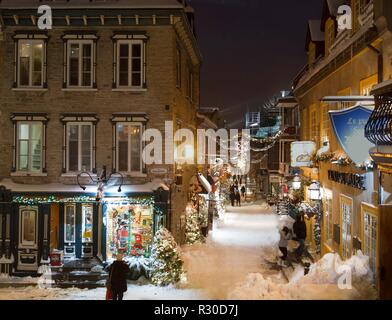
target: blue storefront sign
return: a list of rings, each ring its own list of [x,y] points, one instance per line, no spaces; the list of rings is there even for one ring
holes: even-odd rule
[[[338,141],[345,152],[355,164],[360,164],[366,161],[370,158],[368,150],[374,146],[365,136],[365,127],[373,110],[371,108],[367,108],[363,106],[356,106],[351,108],[339,111],[330,111],[329,113],[333,129]]]

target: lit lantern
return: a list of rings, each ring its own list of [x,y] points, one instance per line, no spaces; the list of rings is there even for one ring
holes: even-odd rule
[[[296,175],[293,180],[292,185],[293,189],[296,190],[300,190],[301,188],[301,180],[299,176],[297,175]]]
[[[309,190],[309,199],[314,201],[318,201],[321,200],[321,192],[320,185],[317,181],[313,181],[308,190]]]

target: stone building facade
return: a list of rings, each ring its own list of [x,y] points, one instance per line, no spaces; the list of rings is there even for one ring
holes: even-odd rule
[[[174,122],[174,131],[180,127],[196,130],[197,112],[199,106],[201,57],[194,31],[194,10],[184,1],[164,1],[150,2],[146,5],[130,4],[126,1],[109,1],[97,3],[82,1],[70,1],[65,4],[48,2],[52,7],[53,30],[39,30],[37,24],[37,8],[46,2],[32,0],[27,4],[17,4],[13,1],[2,1],[0,5],[1,28],[0,33],[0,124],[2,131],[0,138],[0,184],[13,191],[13,187],[21,191],[22,195],[32,194],[49,186],[62,185],[73,193],[80,184],[91,185],[91,180],[87,174],[77,177],[82,172],[88,172],[95,181],[106,166],[107,176],[112,172],[120,172],[123,177],[122,185],[137,189],[155,182],[160,182],[169,193],[166,223],[178,240],[182,238],[183,227],[181,220],[187,200],[187,182],[196,170],[196,166],[190,165],[165,164],[165,152],[162,164],[145,165],[142,160],[142,151],[147,142],[142,142],[141,135],[147,129],[158,129],[165,138],[165,121]],[[121,183],[118,173],[113,179],[116,184]]]

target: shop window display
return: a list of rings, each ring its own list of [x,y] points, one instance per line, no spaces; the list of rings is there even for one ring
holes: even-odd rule
[[[92,243],[93,241],[93,206],[91,205],[83,205],[82,208],[82,235],[83,233],[82,242],[85,243]]]
[[[150,206],[134,205],[128,204],[126,205],[108,205],[106,213],[107,219],[107,233],[108,237],[107,242],[107,251],[109,259],[114,258],[118,252],[122,252],[125,257],[140,256],[149,256],[153,235],[153,208]]]

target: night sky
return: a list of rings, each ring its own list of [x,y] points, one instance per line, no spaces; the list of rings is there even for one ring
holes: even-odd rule
[[[289,90],[293,79],[306,63],[305,43],[307,27],[307,20],[312,19],[321,19],[322,0],[277,0],[273,1],[261,0],[190,0],[191,5],[195,8],[198,38],[203,56],[201,107],[218,107],[224,110],[224,115],[230,126],[241,127],[241,120],[248,107],[254,109],[261,105],[269,98],[284,89]]]

